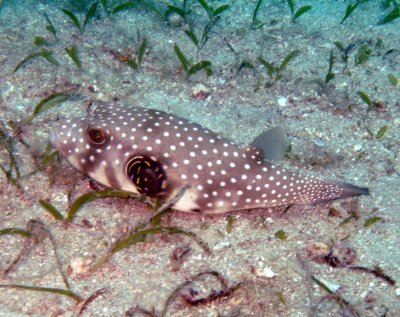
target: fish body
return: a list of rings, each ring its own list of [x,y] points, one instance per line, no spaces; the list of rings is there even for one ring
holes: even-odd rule
[[[189,187],[173,208],[187,212],[222,213],[235,210],[298,204],[310,204],[330,200],[368,194],[368,189],[345,183],[323,180],[313,176],[303,176],[283,170],[263,159],[263,150],[250,146],[242,148],[225,138],[216,134],[200,125],[179,117],[161,111],[128,106],[118,103],[98,104],[94,111],[84,119],[58,121],[53,128],[50,139],[57,150],[75,167],[95,180],[111,188],[124,190],[166,200],[170,199],[184,186]]]

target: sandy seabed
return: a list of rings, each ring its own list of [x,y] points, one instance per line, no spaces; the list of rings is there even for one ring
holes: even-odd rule
[[[376,23],[391,10],[383,8],[380,1],[368,1],[359,5],[348,19],[341,24],[348,1],[309,1],[296,2],[296,8],[309,4],[313,8],[293,22],[287,1],[269,1],[261,6],[257,16],[264,25],[252,28],[252,17],[256,2],[232,1],[208,34],[208,41],[199,49],[184,32],[190,24],[199,38],[210,18],[198,2],[188,1],[192,11],[186,21],[166,21],[149,8],[141,6],[106,16],[101,4],[81,33],[60,8],[74,9],[66,3],[25,1],[23,5],[4,1],[0,17],[0,103],[1,143],[0,162],[7,172],[12,166],[6,140],[12,140],[12,152],[21,174],[19,189],[8,181],[5,173],[0,174],[0,230],[10,228],[31,229],[36,239],[7,234],[0,235],[0,283],[66,289],[53,246],[71,290],[86,303],[64,295],[2,287],[0,298],[0,316],[122,316],[135,314],[145,316],[159,316],[165,307],[166,316],[400,316],[400,289],[392,283],[399,280],[400,162],[400,85],[389,82],[388,74],[400,78],[399,19],[381,26]],[[106,101],[117,100],[135,106],[164,110],[201,124],[244,146],[270,126],[284,126],[293,148],[281,165],[288,169],[370,187],[371,196],[317,205],[236,212],[230,215],[210,216],[171,212],[162,219],[163,226],[175,226],[194,233],[208,245],[209,252],[189,237],[182,235],[156,234],[114,255],[94,273],[90,267],[125,233],[150,219],[153,210],[137,199],[101,198],[85,205],[68,225],[56,220],[37,203],[44,198],[64,212],[76,197],[91,190],[89,179],[75,170],[64,159],[28,176],[36,168],[35,161],[46,148],[52,124],[60,117],[85,117],[89,99]],[[208,78],[203,70],[187,78],[173,49],[175,42],[192,63],[209,59],[214,74]],[[17,131],[10,122],[22,123],[40,101],[56,92],[68,94],[70,98],[35,117],[29,124],[22,124]],[[41,49],[33,43],[35,36],[43,36],[58,65],[53,65],[41,57],[34,58],[14,72],[15,66],[30,54]],[[259,57],[277,66],[294,50],[300,51],[286,66],[271,77]],[[145,37],[147,45],[140,68],[134,70],[125,63],[126,58],[137,58],[139,47]],[[76,47],[83,68],[78,69],[64,49]],[[334,56],[333,79],[326,83],[331,50]],[[364,63],[358,63],[362,45],[372,50]],[[55,27],[57,39],[46,28],[45,11]],[[357,91],[366,92],[373,104],[370,110]],[[379,140],[375,135],[385,125],[388,132]],[[164,13],[167,3],[161,0],[156,7]],[[379,220],[368,227],[364,225],[372,216]],[[329,288],[333,295],[316,283],[315,278]],[[215,9],[225,1],[209,1]],[[356,265],[377,273],[352,269]],[[12,266],[24,248],[28,251]],[[82,22],[85,14],[75,11]],[[322,252],[322,257],[312,257],[315,252]],[[201,83],[203,93],[196,93]]]

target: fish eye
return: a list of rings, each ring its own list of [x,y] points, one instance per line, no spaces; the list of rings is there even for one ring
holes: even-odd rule
[[[106,134],[104,130],[99,128],[89,128],[87,132],[90,139],[93,143],[98,144],[102,144],[105,142],[106,138]]]
[[[154,160],[147,156],[136,156],[129,160],[126,166],[126,171],[127,175],[135,186],[140,194],[151,197],[157,197],[161,195],[166,192],[168,185],[165,173],[160,162]]]

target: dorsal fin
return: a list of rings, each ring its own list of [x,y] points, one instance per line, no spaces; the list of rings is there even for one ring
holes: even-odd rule
[[[286,134],[282,127],[274,127],[262,133],[253,140],[247,148],[246,146],[246,152],[249,152],[252,158],[256,159],[258,161],[266,160],[269,161],[277,161],[282,160],[286,151],[288,146],[288,142]]]

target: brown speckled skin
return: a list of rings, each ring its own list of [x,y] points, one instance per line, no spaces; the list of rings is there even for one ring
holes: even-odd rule
[[[174,207],[182,211],[199,211],[207,213],[220,213],[236,210],[260,207],[267,207],[294,204],[309,204],[323,201],[368,194],[368,189],[354,186],[349,184],[322,180],[314,177],[300,176],[283,170],[259,159],[254,154],[254,149],[248,151],[239,147],[229,140],[217,135],[199,125],[173,115],[160,111],[131,107],[117,103],[99,104],[92,114],[80,120],[67,120],[56,123],[51,137],[53,145],[78,169],[103,184],[112,188],[138,192],[126,172],[126,165],[132,157],[143,155],[161,163],[166,175],[168,184],[167,189],[161,194],[164,199],[171,198],[183,185],[191,185]],[[107,138],[103,144],[94,144],[86,132],[91,128],[103,129]]]

